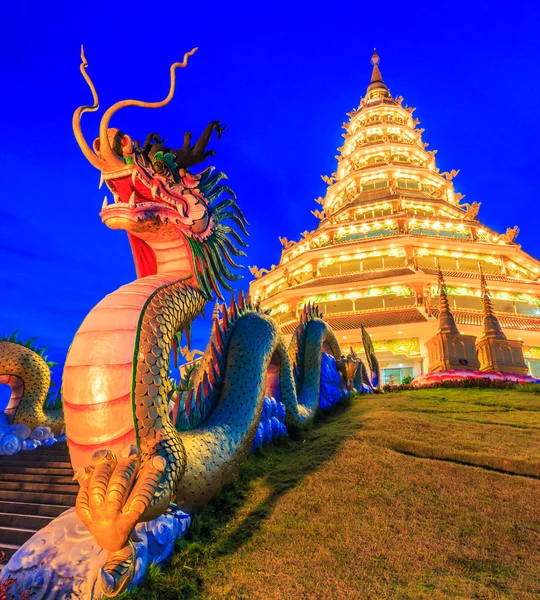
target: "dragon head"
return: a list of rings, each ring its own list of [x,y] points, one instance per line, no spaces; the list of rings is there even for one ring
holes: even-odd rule
[[[133,100],[119,101],[106,111],[101,120],[99,136],[90,148],[82,133],[80,122],[83,113],[96,111],[99,107],[97,92],[86,71],[87,61],[81,51],[81,71],[93,94],[93,106],[80,106],[73,115],[73,130],[80,147],[89,162],[101,171],[100,187],[104,182],[113,194],[114,203],[109,204],[106,196],[100,215],[108,228],[127,230],[134,258],[137,275],[141,277],[164,272],[173,272],[185,276],[194,276],[201,291],[209,300],[214,294],[222,299],[221,287],[233,292],[230,281],[242,278],[230,271],[229,266],[243,268],[234,261],[234,256],[246,256],[236,245],[246,246],[237,230],[223,221],[230,220],[245,234],[247,223],[237,204],[234,192],[222,182],[227,176],[210,167],[197,174],[187,170],[215,153],[205,150],[214,130],[220,138],[223,129],[219,121],[211,121],[197,142],[192,146],[190,133],[185,134],[183,147],[177,150],[165,146],[165,140],[156,133],[149,134],[143,144],[109,125],[112,115],[122,108],[128,106],[158,108],[167,105],[174,95],[177,67],[186,67],[188,58],[198,49],[186,53],[183,62],[171,65],[169,94],[163,101],[151,103]]]

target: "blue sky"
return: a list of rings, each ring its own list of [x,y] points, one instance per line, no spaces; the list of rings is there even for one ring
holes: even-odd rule
[[[80,153],[71,130],[72,110],[92,99],[79,71],[80,44],[84,42],[90,73],[98,89],[102,109],[128,97],[146,100],[161,99],[167,91],[169,66],[195,45],[201,49],[180,73],[177,95],[169,106],[161,110],[125,109],[112,122],[135,139],[157,130],[172,146],[181,146],[184,130],[198,135],[209,120],[220,119],[228,126],[222,140],[211,142],[218,155],[211,162],[226,173],[251,226],[247,265],[268,266],[280,259],[279,235],[292,239],[316,225],[313,199],[326,191],[320,175],[334,172],[345,113],[357,105],[369,82],[371,53],[375,46],[381,57],[381,71],[393,94],[403,96],[421,122],[429,149],[436,149],[440,170],[461,169],[455,185],[468,202],[482,201],[480,220],[499,231],[517,224],[522,228],[518,240],[532,255],[540,255],[537,219],[540,76],[536,67],[540,58],[539,5],[501,9],[485,2],[285,3],[206,3],[26,3],[4,7],[0,35],[0,98],[2,119],[0,221],[0,335],[18,329],[24,338],[36,335],[41,343],[50,347],[49,357],[62,363],[72,338],[86,313],[105,295],[136,276],[125,233],[106,229],[98,217],[104,193],[98,190],[99,174]],[[83,128],[89,140],[96,137],[99,119],[95,114],[83,116]],[[207,330],[195,334],[195,347],[205,346]],[[54,377],[59,384],[61,371],[57,366]]]

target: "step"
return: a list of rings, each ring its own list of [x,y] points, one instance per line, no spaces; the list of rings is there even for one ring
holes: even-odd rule
[[[40,446],[34,450],[23,450],[22,453],[29,452],[47,452],[64,453],[68,453],[69,451],[67,444],[56,443],[50,446]]]
[[[38,493],[36,492],[71,494],[77,495],[79,489],[79,484],[75,481],[73,481],[69,484],[52,484],[36,482],[14,481],[6,481],[0,478],[0,491],[7,491],[11,490]]]
[[[0,542],[0,566],[5,565],[17,550],[19,549],[20,545],[16,545]]]
[[[69,494],[57,493],[52,493],[34,492],[15,490],[6,490],[0,489],[0,504],[3,502],[21,502],[35,504],[45,504],[58,505],[70,507],[75,505],[76,493]]]
[[[38,516],[0,512],[0,527],[23,528],[38,531],[50,523],[53,518],[54,517]]]
[[[0,512],[7,513],[12,513],[21,515],[36,516],[40,516],[54,518],[58,516],[68,509],[75,505],[71,503],[64,505],[58,504],[36,503],[17,501],[0,501]]]
[[[42,460],[56,460],[68,462],[70,459],[69,454],[65,453],[40,452],[36,450],[32,451],[22,452],[18,454],[8,455],[4,455],[0,456],[0,462],[7,460],[25,461]]]
[[[0,487],[4,487],[2,482],[28,482],[41,483],[50,485],[63,484],[70,484],[74,483],[72,475],[68,473],[63,475],[50,475],[43,473],[34,474],[12,473],[6,473],[0,472]]]
[[[52,461],[50,460],[22,461],[9,460],[5,460],[0,462],[0,467],[2,468],[6,467],[21,468],[27,467],[52,468],[71,468],[71,462]]]
[[[0,526],[0,538],[2,544],[19,545],[19,546],[23,544],[31,538],[37,531],[29,529],[23,528],[16,528],[6,527]]]
[[[0,479],[5,475],[17,474],[40,475],[46,476],[49,475],[56,476],[73,477],[73,470],[69,467],[62,468],[30,467],[8,467],[0,465]]]
[[[55,446],[43,446],[37,448],[33,450],[22,450],[20,453],[11,455],[17,457],[22,457],[24,458],[34,456],[54,456],[69,457],[69,451],[67,447],[59,449],[55,449]]]

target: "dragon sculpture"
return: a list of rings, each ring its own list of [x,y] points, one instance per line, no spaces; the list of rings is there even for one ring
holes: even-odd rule
[[[205,149],[214,130],[219,136],[223,130],[219,121],[212,121],[193,147],[190,134],[185,135],[182,150],[169,149],[157,133],[150,134],[142,145],[109,124],[113,115],[128,106],[163,108],[174,96],[177,69],[184,67],[196,48],[170,67],[170,93],[160,102],[120,101],[106,110],[100,122],[99,135],[91,147],[84,138],[80,125],[82,114],[98,110],[98,94],[87,72],[87,61],[81,51],[81,72],[91,91],[94,104],[78,108],[73,115],[73,131],[84,156],[101,172],[101,179],[112,194],[115,202],[104,201],[100,215],[106,227],[127,231],[138,278],[105,297],[88,314],[74,338],[65,363],[62,392],[66,430],[72,464],[80,487],[75,509],[80,520],[108,556],[97,577],[99,593],[112,598],[127,588],[135,572],[134,527],[163,515],[172,502],[189,514],[198,510],[238,473],[250,450],[260,421],[265,394],[277,397],[285,405],[287,427],[300,427],[312,421],[319,407],[322,352],[332,355],[341,365],[341,351],[335,337],[314,306],[307,306],[289,348],[285,343],[277,323],[241,295],[221,310],[222,318],[214,320],[212,336],[189,391],[174,395],[169,377],[169,358],[179,345],[183,330],[189,335],[190,325],[213,297],[223,298],[221,288],[232,292],[230,282],[239,278],[229,268],[236,268],[235,257],[246,255],[241,249],[247,223],[235,201],[234,193],[223,183],[225,175],[209,167],[197,175],[187,170],[214,153]],[[344,374],[350,388],[356,374],[349,363]],[[346,393],[342,378],[339,393]],[[170,412],[170,399],[176,400]]]
[[[34,344],[34,338],[25,342],[18,340],[16,333],[11,335],[0,338],[0,384],[8,384],[11,389],[11,396],[5,411],[8,422],[25,424],[32,429],[41,426],[49,426],[55,434],[59,434],[63,428],[64,422],[59,394],[53,394],[51,379],[51,368],[57,364],[47,360],[44,354],[46,348],[40,348]]]

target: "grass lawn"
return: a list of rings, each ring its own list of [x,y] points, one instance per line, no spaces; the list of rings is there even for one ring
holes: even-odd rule
[[[180,541],[172,564],[161,572],[153,569],[145,586],[129,596],[143,600],[168,600],[186,598],[270,600],[297,599],[529,599],[540,598],[540,394],[514,390],[438,389],[358,397],[320,417],[311,429],[268,448],[249,459],[237,481],[226,489],[197,517],[187,538]]]

